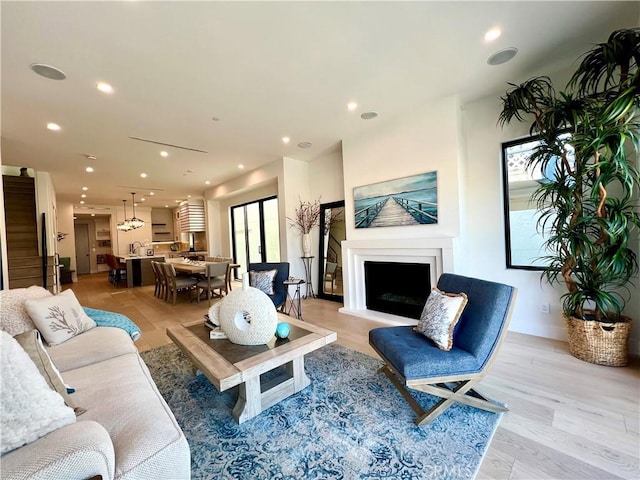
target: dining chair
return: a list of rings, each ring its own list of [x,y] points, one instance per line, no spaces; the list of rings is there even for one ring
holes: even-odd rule
[[[171,296],[172,300],[172,304],[175,305],[177,300],[177,295],[178,291],[187,291],[190,299],[191,295],[191,291],[196,290],[196,286],[198,282],[197,279],[189,277],[179,277],[177,276],[173,265],[169,263],[160,263],[159,265],[163,270],[165,276],[166,290],[165,300],[168,301]]]
[[[150,263],[154,274],[155,286],[154,292],[154,296],[161,298],[163,293],[162,289],[163,280],[162,282],[163,273],[161,273],[161,267],[159,266],[159,262],[155,261],[151,261]]]
[[[231,265],[233,264],[233,260],[231,257],[227,257],[219,256],[217,260],[215,261],[220,262],[228,263],[227,264],[227,271],[225,277],[227,292],[232,291],[231,283],[232,277],[232,270]]]
[[[201,280],[197,282],[197,300],[199,304],[201,292],[206,290],[209,307],[211,304],[211,299],[216,290],[219,290],[219,296],[222,297],[222,290],[226,294],[228,293],[226,280],[226,276],[229,264],[224,262],[212,262],[205,265],[205,280]]]

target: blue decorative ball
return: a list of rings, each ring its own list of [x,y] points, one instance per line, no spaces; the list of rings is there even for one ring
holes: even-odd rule
[[[276,332],[276,336],[279,338],[284,339],[288,337],[290,332],[290,328],[289,324],[285,322],[282,322],[277,324]]]

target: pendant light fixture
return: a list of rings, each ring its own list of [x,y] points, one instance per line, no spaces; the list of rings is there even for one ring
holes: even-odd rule
[[[123,208],[124,214],[123,221],[117,224],[116,228],[120,231],[126,232],[131,230],[133,228],[129,225],[128,220],[126,214],[126,200],[123,200]]]
[[[137,229],[142,227],[146,224],[145,223],[142,219],[137,218],[135,214],[135,192],[131,192],[133,201],[133,216],[128,221],[129,226],[133,229]]]

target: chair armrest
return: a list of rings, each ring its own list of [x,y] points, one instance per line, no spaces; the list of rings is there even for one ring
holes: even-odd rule
[[[55,478],[63,478],[67,480],[84,480],[99,475],[105,480],[114,478],[115,464],[115,457],[113,445],[106,429],[98,423],[93,421],[80,421],[58,429],[43,437],[31,443],[5,454],[2,458],[0,470],[0,477],[4,480],[43,480]]]

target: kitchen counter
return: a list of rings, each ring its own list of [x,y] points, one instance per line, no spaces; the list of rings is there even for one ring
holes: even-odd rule
[[[157,256],[121,256],[118,257],[121,262],[126,263],[127,279],[127,286],[129,288],[138,286],[153,285],[155,282],[155,277],[151,265],[151,261],[165,262],[165,256],[155,255]]]

